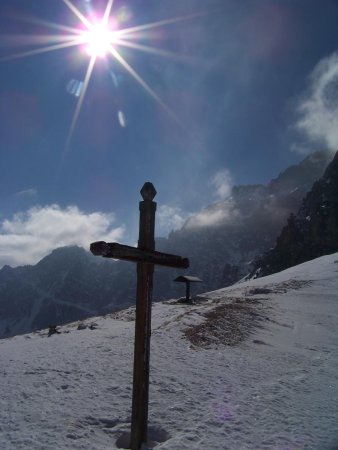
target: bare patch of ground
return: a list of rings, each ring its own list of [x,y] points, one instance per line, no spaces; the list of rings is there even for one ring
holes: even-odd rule
[[[257,328],[263,326],[263,323],[269,321],[274,322],[274,320],[267,315],[270,308],[267,304],[268,296],[272,294],[283,294],[291,290],[297,290],[305,286],[309,286],[312,282],[308,280],[296,280],[292,279],[285,282],[272,284],[264,286],[244,288],[241,293],[243,297],[222,297],[210,301],[219,304],[214,309],[203,314],[204,320],[201,324],[191,326],[184,330],[184,335],[194,346],[204,348],[217,348],[221,346],[233,346],[242,342]],[[252,341],[258,344],[266,344],[260,341]],[[279,324],[283,327],[289,325]]]
[[[282,294],[287,292],[290,290],[297,290],[305,286],[309,286],[312,282],[308,280],[296,280],[292,279],[285,282],[267,285],[262,287],[250,288],[246,293],[246,295],[261,295],[273,293],[280,293]]]
[[[129,308],[109,314],[108,316],[113,319],[116,320],[124,321],[128,322],[136,320],[135,319],[135,308],[131,307]]]
[[[244,299],[233,298],[231,303],[222,304],[204,314],[205,320],[200,324],[191,326],[184,330],[184,336],[195,346],[205,348],[216,348],[220,346],[233,346],[238,344],[248,337],[252,331],[258,327],[262,326],[263,320],[266,320],[266,312],[267,306],[262,303],[259,299],[252,299],[242,298]]]

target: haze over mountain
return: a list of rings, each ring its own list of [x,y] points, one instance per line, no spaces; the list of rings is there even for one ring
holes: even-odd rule
[[[338,151],[333,160],[327,168],[322,178],[314,183],[313,187],[305,197],[297,214],[291,214],[286,225],[278,237],[275,247],[268,252],[255,263],[254,274],[259,276],[263,276],[283,270],[287,268],[315,258],[324,255],[336,252],[338,249]]]
[[[309,156],[298,165],[290,167],[267,185],[235,186],[226,200],[210,206],[197,215],[188,219],[182,229],[171,233],[167,239],[157,239],[156,249],[189,257],[191,265],[188,271],[155,268],[154,300],[181,297],[184,293],[183,285],[172,281],[179,274],[190,274],[198,276],[204,282],[192,287],[193,294],[230,285],[249,272],[249,262],[271,247],[290,213],[297,211],[303,198],[315,181],[320,178],[333,154],[322,151]],[[134,263],[111,261],[96,257],[79,247],[66,247],[55,250],[36,265],[13,268],[6,266],[0,270],[0,337],[6,337],[46,327],[52,324],[60,324],[110,312],[134,304],[135,300],[136,272]]]

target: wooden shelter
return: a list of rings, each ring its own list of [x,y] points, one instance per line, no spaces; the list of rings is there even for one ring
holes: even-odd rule
[[[199,278],[194,276],[182,275],[173,280],[176,282],[185,282],[186,284],[186,302],[189,302],[190,300],[190,284],[193,282],[201,282],[203,281]]]

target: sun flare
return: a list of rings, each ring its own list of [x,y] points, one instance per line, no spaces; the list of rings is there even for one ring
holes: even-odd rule
[[[90,56],[84,78],[79,83],[80,88],[75,95],[78,99],[71,122],[63,156],[67,153],[82,107],[94,68],[98,58],[110,57],[118,63],[157,103],[167,114],[181,126],[180,122],[176,115],[166,104],[152,88],[130,64],[123,55],[123,48],[132,49],[143,52],[186,62],[190,59],[174,52],[134,42],[143,38],[148,39],[150,30],[190,19],[203,13],[177,17],[127,28],[121,27],[119,16],[113,17],[112,12],[114,0],[107,0],[106,6],[101,17],[97,16],[90,5],[91,1],[87,0],[90,11],[88,16],[81,12],[72,0],[61,0],[79,20],[79,27],[75,28],[64,25],[36,19],[30,19],[33,24],[47,26],[52,29],[58,30],[59,34],[33,35],[23,35],[22,45],[29,48],[0,58],[0,62],[21,58],[74,47],[80,47]],[[125,127],[126,121],[119,112],[119,122],[121,127]],[[18,39],[14,34],[12,41],[18,43]],[[35,48],[31,46],[39,43],[43,46]]]
[[[116,34],[107,27],[103,22],[99,24],[93,25],[90,29],[83,32],[82,37],[86,52],[91,56],[98,57],[105,57],[109,52],[116,39]]]

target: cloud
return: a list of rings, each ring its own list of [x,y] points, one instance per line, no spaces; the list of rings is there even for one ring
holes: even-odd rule
[[[28,188],[30,189],[23,190],[16,193],[15,195],[19,197],[33,197],[37,196],[38,192],[37,189],[33,188]]]
[[[232,177],[228,169],[223,169],[218,171],[209,179],[208,184],[210,191],[210,197],[217,201],[217,202],[208,207],[203,209],[199,212],[191,213],[184,212],[179,208],[165,206],[159,208],[158,220],[161,227],[166,228],[167,232],[173,229],[182,228],[188,229],[217,226],[221,224],[228,223],[234,218],[238,217],[238,212],[235,208],[231,197],[232,189]]]
[[[124,232],[124,226],[112,228],[115,220],[114,215],[98,212],[87,214],[81,211],[75,206],[69,206],[63,210],[59,205],[54,204],[43,207],[34,207],[25,212],[16,213],[11,220],[7,219],[0,224],[0,267],[6,264],[13,266],[36,263],[55,248],[70,245],[77,245],[88,249],[91,242],[101,240],[114,241],[121,238]]]
[[[158,230],[157,235],[167,235],[170,231],[175,230],[181,228],[187,219],[191,214],[183,211],[180,207],[174,207],[166,205],[161,205],[158,209],[156,216],[156,225]]]
[[[314,69],[310,76],[310,83],[308,91],[302,97],[297,106],[297,111],[299,118],[296,124],[296,129],[301,132],[309,143],[324,145],[329,149],[333,151],[338,150],[338,53],[336,52],[328,57],[321,60]],[[297,145],[293,147],[297,149]]]
[[[193,229],[205,227],[212,227],[232,223],[235,219],[239,217],[240,213],[236,208],[232,198],[227,199],[227,200],[214,204],[194,215],[189,218],[186,222],[184,226],[185,229]]]
[[[226,219],[227,215],[225,210],[220,209],[212,211],[204,210],[198,213],[188,220],[185,227],[186,229],[190,229],[206,227],[215,226],[222,223]]]
[[[209,183],[214,190],[213,196],[219,200],[224,200],[231,195],[232,187],[232,177],[228,169],[224,169],[215,173],[211,179]]]

